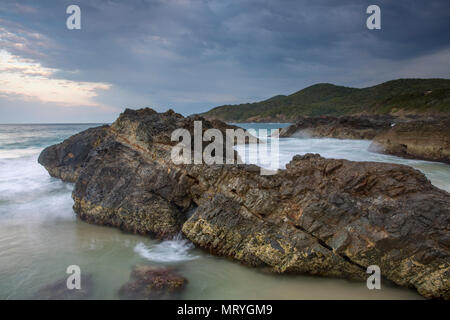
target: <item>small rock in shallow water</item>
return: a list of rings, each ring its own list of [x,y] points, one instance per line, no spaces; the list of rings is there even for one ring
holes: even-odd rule
[[[137,265],[134,268],[130,276],[130,280],[121,287],[119,291],[119,299],[151,300],[174,299],[179,297],[180,294],[187,284],[187,279],[176,273],[173,269],[164,267],[158,267],[142,265]]]
[[[85,275],[81,275],[81,289],[67,289],[67,278],[60,279],[51,284],[47,285],[42,288],[34,295],[33,299],[38,300],[80,300],[87,299],[90,295],[92,291],[93,286],[92,279],[92,275],[89,274]]]

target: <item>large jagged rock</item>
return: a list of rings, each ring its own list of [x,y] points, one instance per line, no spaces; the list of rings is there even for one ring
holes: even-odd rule
[[[420,159],[450,163],[450,118],[445,118],[441,119],[422,119],[398,123],[389,130],[376,136],[370,148],[372,151],[391,154],[402,157]]]
[[[195,244],[215,254],[229,257],[252,266],[267,266],[276,272],[302,273],[363,280],[367,277],[366,268],[370,265],[378,265],[385,277],[400,285],[415,288],[425,297],[450,298],[450,237],[449,233],[450,195],[432,186],[422,173],[407,166],[380,163],[325,159],[317,155],[296,156],[285,169],[272,176],[262,176],[258,167],[251,165],[176,165],[171,161],[170,152],[175,142],[170,141],[171,132],[179,127],[193,131],[193,120],[203,121],[203,128],[219,127],[221,131],[227,128],[227,124],[210,122],[198,117],[184,117],[173,112],[157,113],[149,108],[137,111],[126,110],[108,130],[101,142],[94,144],[82,164],[74,163],[75,170],[80,170],[73,194],[75,211],[81,218],[90,222],[115,226],[126,230],[164,238],[180,231]],[[72,151],[63,144],[43,151],[41,157],[45,158],[49,152],[61,155],[58,159],[66,159],[65,152]],[[74,141],[83,137],[82,132]]]
[[[340,277],[365,278],[364,272],[369,265],[379,265],[385,277],[403,286],[416,288],[425,297],[449,297],[450,283],[449,245],[450,199],[449,194],[432,186],[422,173],[407,166],[369,162],[355,162],[344,160],[325,159],[317,155],[308,154],[304,156],[297,156],[287,165],[287,169],[274,176],[261,176],[249,167],[226,169],[214,168],[191,170],[191,175],[199,178],[202,197],[197,201],[200,205],[183,226],[183,232],[192,241],[216,254],[228,256],[252,265],[269,265],[277,272],[298,272]]]
[[[301,117],[293,124],[280,130],[280,137],[326,137],[344,139],[372,139],[377,135],[388,130],[394,122],[395,117],[389,116],[348,116],[334,117],[330,116],[312,117]]]
[[[143,234],[148,234],[158,238],[169,238],[179,233],[182,225],[186,219],[185,214],[194,205],[188,190],[196,182],[187,174],[176,170],[171,158],[171,149],[177,142],[171,141],[171,135],[173,131],[180,128],[189,130],[193,139],[194,122],[204,120],[199,117],[185,117],[170,110],[164,113],[160,113],[148,108],[135,111],[127,109],[111,126],[102,143],[93,149],[86,159],[73,191],[74,209],[80,218],[92,223],[114,226],[126,231]],[[215,127],[223,131],[227,128],[237,128],[216,120]],[[202,121],[202,130],[213,128],[213,122]],[[61,154],[66,150],[64,144],[56,148]],[[237,159],[237,153],[233,151],[233,159]],[[82,139],[84,135],[80,134],[78,138]]]

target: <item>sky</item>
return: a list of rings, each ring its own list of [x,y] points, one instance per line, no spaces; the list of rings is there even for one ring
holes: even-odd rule
[[[450,78],[450,1],[446,0],[369,0],[309,0],[121,0],[58,0],[20,1],[0,0],[0,123],[111,122],[126,108],[151,107],[160,112],[170,108],[185,115],[203,112],[220,105],[260,101],[279,94],[290,94],[311,85],[324,82],[355,87],[366,87],[397,78]],[[377,4],[381,10],[381,30],[369,30],[366,26],[367,6]],[[81,30],[70,30],[66,27],[67,7],[74,4],[81,8]]]

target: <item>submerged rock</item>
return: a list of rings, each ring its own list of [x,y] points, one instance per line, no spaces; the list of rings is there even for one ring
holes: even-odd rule
[[[388,130],[391,126],[395,118],[391,116],[343,116],[339,117],[325,116],[319,117],[302,117],[293,124],[288,127],[281,129],[280,133],[280,137],[326,137],[344,139],[372,139],[380,133]]]
[[[94,144],[82,164],[75,162],[72,169],[56,170],[52,166],[67,166],[65,152],[74,152],[63,143],[46,149],[40,157],[45,158],[57,153],[61,162],[47,162],[48,170],[53,174],[78,171],[73,195],[75,212],[81,218],[89,222],[119,227],[124,230],[166,238],[181,231],[195,244],[215,254],[230,257],[247,265],[268,267],[275,272],[300,273],[363,280],[367,279],[366,268],[370,265],[379,265],[383,276],[402,286],[416,288],[424,297],[450,298],[450,195],[432,185],[422,173],[408,166],[382,163],[327,159],[311,154],[295,156],[285,169],[272,176],[261,176],[258,166],[250,165],[176,165],[171,161],[170,152],[175,142],[170,141],[171,132],[177,128],[185,128],[192,132],[194,119],[202,120],[204,129],[216,126],[222,131],[228,126],[223,123],[212,123],[199,117],[184,117],[173,112],[157,113],[149,108],[137,111],[127,110],[106,131],[101,142]],[[69,139],[73,144],[84,137],[82,133]]]
[[[450,118],[444,118],[442,119],[422,119],[411,121],[398,123],[387,131],[376,136],[370,148],[371,151],[390,154],[406,158],[412,158],[450,163]]]
[[[81,274],[81,289],[73,289],[69,290],[67,287],[67,278],[63,278],[50,284],[45,286],[36,292],[33,298],[37,300],[80,300],[87,299],[91,295],[93,287],[92,276],[89,274]]]
[[[146,300],[151,300],[174,299],[179,298],[181,293],[187,284],[187,280],[170,268],[141,265],[138,265],[133,268],[129,281],[121,287],[118,294],[121,299]]]

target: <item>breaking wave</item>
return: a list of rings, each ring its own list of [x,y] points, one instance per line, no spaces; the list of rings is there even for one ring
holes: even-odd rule
[[[189,253],[195,246],[189,241],[180,237],[182,236],[178,236],[171,240],[163,241],[157,244],[148,246],[141,242],[135,246],[134,251],[144,258],[150,261],[157,262],[177,262],[193,260],[199,257]]]

